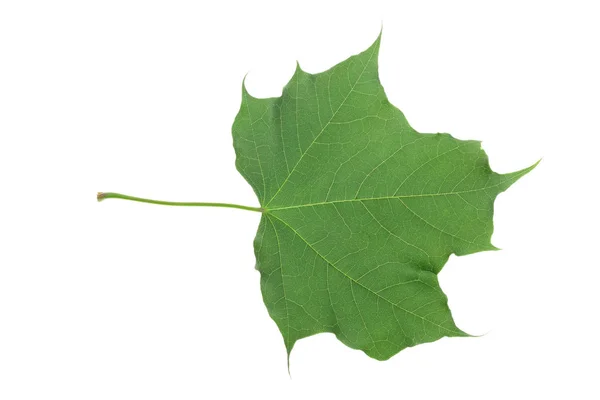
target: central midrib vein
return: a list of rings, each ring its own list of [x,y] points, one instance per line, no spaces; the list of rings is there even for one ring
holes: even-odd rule
[[[346,203],[369,201],[392,199],[414,198],[433,197],[441,196],[458,195],[466,193],[471,193],[489,189],[499,186],[504,183],[504,181],[497,184],[481,188],[469,190],[454,192],[419,194],[415,194],[392,196],[387,196],[367,198],[359,198],[343,200],[337,200],[311,203],[289,206],[270,208],[266,209],[269,211],[274,211],[307,207],[333,204]]]

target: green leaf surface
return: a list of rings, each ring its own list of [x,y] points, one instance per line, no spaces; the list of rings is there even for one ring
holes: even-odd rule
[[[463,255],[496,248],[490,242],[493,229],[493,205],[496,196],[536,166],[507,174],[493,173],[479,142],[459,140],[448,134],[421,134],[412,129],[402,112],[389,102],[378,77],[379,37],[368,49],[321,73],[311,75],[298,67],[279,98],[253,98],[243,86],[241,107],[232,127],[237,168],[254,190],[264,210],[255,241],[256,266],[261,274],[261,290],[269,313],[281,331],[288,354],[299,339],[323,332],[332,332],[349,347],[361,350],[374,359],[385,360],[408,347],[450,336],[468,336],[455,325],[437,276],[451,254]]]

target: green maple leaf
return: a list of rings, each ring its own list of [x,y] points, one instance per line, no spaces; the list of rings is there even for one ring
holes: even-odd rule
[[[408,347],[450,336],[468,336],[455,325],[445,295],[440,288],[437,276],[451,254],[461,255],[495,249],[490,240],[493,229],[493,205],[495,197],[536,166],[506,175],[492,172],[480,142],[458,140],[447,134],[421,134],[412,129],[402,112],[389,102],[378,77],[379,37],[368,49],[319,74],[309,74],[298,67],[279,98],[253,98],[243,86],[241,107],[232,128],[237,159],[236,166],[258,196],[263,212],[255,241],[256,267],[260,272],[263,298],[270,315],[279,327],[289,354],[297,340],[322,332],[332,332],[346,345],[379,360],[385,360]]]
[[[451,254],[461,255],[496,249],[490,242],[493,229],[493,206],[496,196],[538,165],[508,174],[499,174],[492,171],[479,142],[458,140],[447,134],[421,134],[412,129],[402,112],[390,104],[379,81],[377,61],[380,41],[379,37],[368,49],[319,74],[308,74],[298,67],[280,97],[260,99],[251,96],[243,86],[241,107],[232,128],[237,168],[254,190],[260,202],[261,208],[222,203],[157,201],[115,193],[98,193],[98,200],[117,198],[164,205],[229,207],[261,212],[262,216],[255,241],[256,266],[261,274],[261,290],[269,313],[280,329],[289,355],[297,340],[322,332],[332,332],[345,344],[379,360],[385,360],[408,347],[450,336],[468,336],[455,325],[437,276]]]

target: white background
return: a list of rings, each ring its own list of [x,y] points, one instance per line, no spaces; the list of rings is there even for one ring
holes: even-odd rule
[[[338,398],[467,399],[598,398],[600,277],[598,257],[598,165],[600,92],[599,15],[593,1],[411,2],[329,2],[325,1],[169,2],[2,1],[0,11],[0,399],[183,399],[218,398],[303,399]],[[287,371],[283,340],[262,303],[252,245],[260,214],[238,210],[164,207],[114,200],[96,203],[96,191],[112,191],[167,200],[218,201],[258,205],[252,190],[235,169],[230,127],[239,107],[242,77],[248,72],[247,85],[254,96],[278,96],[299,61],[305,70],[317,73],[370,46],[384,23],[379,72],[389,98],[420,132],[449,132],[461,139],[481,139],[494,169],[501,173],[523,168],[544,157],[539,167],[497,198],[493,243],[504,250],[451,258],[439,278],[459,327],[480,338],[446,339],[405,350],[384,363],[341,345],[330,333],[298,341],[291,357],[291,379]]]

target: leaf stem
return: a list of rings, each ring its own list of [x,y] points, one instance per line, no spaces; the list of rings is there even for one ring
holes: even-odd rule
[[[251,211],[260,212],[264,212],[263,208],[245,206],[236,204],[224,203],[200,202],[175,202],[149,199],[131,196],[118,193],[108,192],[104,193],[100,191],[97,195],[97,200],[100,201],[111,198],[121,199],[146,203],[162,205],[175,206],[205,207],[217,207],[234,208]]]

